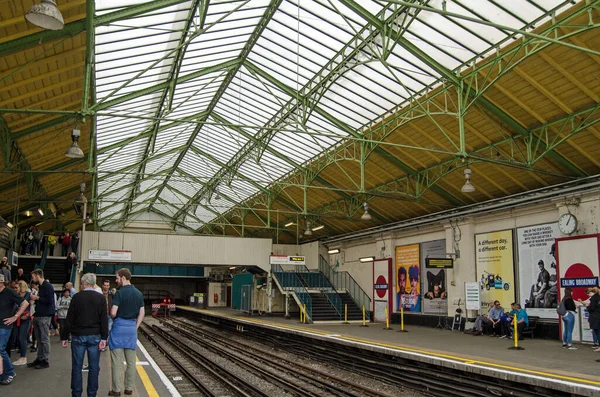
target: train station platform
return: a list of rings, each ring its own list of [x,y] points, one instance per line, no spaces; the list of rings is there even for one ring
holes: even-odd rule
[[[34,396],[43,395],[47,397],[62,397],[71,395],[70,383],[71,377],[71,348],[62,348],[58,336],[50,336],[51,347],[49,363],[51,368],[45,369],[37,369],[20,366],[15,367],[16,376],[11,384],[7,386],[0,386],[0,394],[4,396]],[[138,341],[137,358],[137,374],[132,396],[137,397],[147,397],[180,396],[173,385],[148,354]],[[110,353],[108,349],[101,354],[98,396],[107,396],[111,386],[110,363]],[[83,395],[86,396],[87,376],[87,370],[83,370]],[[37,354],[28,352],[28,361],[33,361]],[[11,361],[15,361],[19,356],[14,351],[11,356]],[[120,394],[124,396],[123,389]],[[87,357],[84,362],[87,363]]]
[[[393,330],[384,330],[385,325],[380,323],[368,323],[368,327],[362,327],[358,324],[329,323],[325,324],[300,324],[297,318],[287,319],[280,317],[250,316],[237,310],[229,309],[202,310],[185,306],[178,306],[177,310],[191,311],[218,321],[233,321],[237,323],[272,329],[353,346],[422,362],[464,371],[470,373],[502,379],[510,380],[582,396],[600,396],[600,364],[594,360],[600,359],[600,353],[593,352],[589,345],[578,345],[579,349],[570,351],[561,348],[562,344],[558,341],[537,339],[527,339],[519,343],[526,350],[510,350],[513,340],[486,336],[474,336],[457,332],[426,327],[408,326],[404,328],[409,332],[399,332],[399,324],[393,324]]]

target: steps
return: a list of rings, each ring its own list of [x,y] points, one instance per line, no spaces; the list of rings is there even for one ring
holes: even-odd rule
[[[43,272],[44,270],[44,277],[49,280],[53,285],[62,287],[65,279],[64,268],[65,257],[47,257]],[[12,267],[12,277],[16,278],[18,268],[22,268],[28,279],[30,279],[30,274],[41,261],[41,256],[34,256],[24,255],[19,257],[19,267]]]
[[[342,307],[347,304],[347,318],[349,321],[356,320],[362,320],[362,308],[357,305],[352,297],[349,293],[346,292],[342,293],[338,293],[338,294],[342,301]],[[366,308],[364,309],[368,310],[371,308]]]
[[[312,321],[328,321],[341,320],[341,317],[330,303],[324,293],[309,293],[312,301]]]

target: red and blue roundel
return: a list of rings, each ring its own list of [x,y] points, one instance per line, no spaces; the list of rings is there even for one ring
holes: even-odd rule
[[[598,286],[598,277],[596,277],[590,268],[586,265],[582,263],[575,263],[568,267],[563,277],[561,278],[560,283],[561,288],[565,288],[568,287],[572,289],[572,296],[574,300],[580,299],[585,300],[589,297],[585,294],[585,290],[590,287]]]
[[[389,286],[387,280],[384,275],[379,275],[374,285],[374,288],[379,298],[384,298],[389,290]]]

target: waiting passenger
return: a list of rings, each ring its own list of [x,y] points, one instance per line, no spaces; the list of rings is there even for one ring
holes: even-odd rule
[[[13,325],[22,315],[28,305],[26,301],[14,291],[6,288],[4,275],[0,274],[0,320],[0,347],[0,385],[7,385],[11,384],[15,376],[14,368],[5,349],[9,339]],[[15,307],[19,307],[18,308],[15,314]]]
[[[501,332],[501,318],[504,313],[504,309],[501,307],[500,302],[496,300],[493,303],[488,312],[488,313],[480,315],[476,318],[473,329],[471,331],[475,336],[482,335],[484,326],[492,326],[492,337],[496,334]]]
[[[589,305],[590,301],[590,297],[594,295],[596,291],[596,287],[593,287],[586,289],[586,294],[589,298],[583,301],[581,299],[577,299],[576,303],[576,307],[580,305],[586,308],[586,311]],[[593,341],[593,346],[592,346],[594,349],[600,347],[599,341],[597,336],[595,332],[592,331]],[[588,323],[590,320],[590,318],[588,318]],[[590,325],[590,329],[592,329],[591,327]]]
[[[61,336],[61,342],[64,349],[69,345],[68,338],[71,334],[72,363],[71,380],[72,397],[81,397],[83,390],[82,372],[84,357],[87,351],[88,361],[88,368],[87,397],[95,397],[98,390],[98,380],[100,369],[100,351],[106,347],[106,341],[108,337],[108,325],[105,312],[106,304],[104,296],[95,292],[94,287],[96,283],[96,274],[88,273],[81,276],[82,291],[72,298],[65,322],[65,329]]]
[[[577,350],[577,348],[572,345],[572,335],[575,323],[576,306],[572,297],[572,292],[571,288],[565,288],[564,292],[564,296],[562,300],[557,309],[562,318],[563,324],[563,335],[562,339],[563,343],[562,347],[571,350]]]
[[[600,288],[596,287],[594,291],[590,291],[588,295],[590,298],[590,302],[588,306],[589,318],[590,326],[595,334],[598,340],[600,340]],[[593,350],[596,352],[600,352],[600,348]]]
[[[519,303],[511,303],[511,309],[512,309],[509,313],[509,320],[506,324],[506,328],[504,333],[503,338],[508,338],[508,332],[513,331],[510,337],[512,339],[514,336],[514,328],[515,326],[514,321],[514,317],[516,313],[517,319],[517,324],[516,324],[519,340],[523,340],[522,334],[524,329],[529,325],[529,321],[528,316],[526,312]]]
[[[108,392],[108,396],[121,396],[120,389],[122,374],[123,355],[125,356],[126,366],[124,385],[124,394],[132,395],[135,378],[136,366],[137,329],[141,324],[145,314],[143,296],[131,283],[131,272],[125,267],[116,272],[116,281],[119,288],[113,299],[113,305],[111,309],[111,316],[114,320],[112,329],[110,334],[109,345],[111,352],[112,389]]]

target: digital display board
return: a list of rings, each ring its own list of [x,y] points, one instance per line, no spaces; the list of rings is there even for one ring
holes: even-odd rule
[[[453,268],[453,259],[451,258],[431,258],[427,257],[426,260],[426,268]]]

